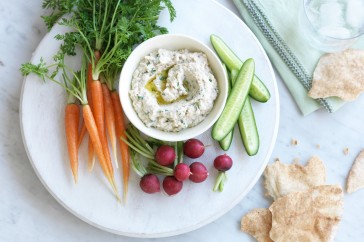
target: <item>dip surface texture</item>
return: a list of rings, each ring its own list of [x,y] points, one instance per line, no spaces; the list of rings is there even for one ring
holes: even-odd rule
[[[160,49],[149,54],[142,59],[134,72],[129,94],[132,101],[133,107],[142,121],[147,127],[152,127],[164,131],[173,132],[177,132],[196,125],[203,121],[213,108],[214,102],[218,94],[217,82],[209,66],[207,58],[205,54],[201,52],[192,52],[186,49],[174,51],[164,49]]]

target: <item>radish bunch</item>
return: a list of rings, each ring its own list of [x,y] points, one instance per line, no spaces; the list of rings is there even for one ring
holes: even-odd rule
[[[200,183],[206,180],[209,175],[207,168],[203,163],[196,161],[189,165],[183,162],[184,160],[184,155],[190,158],[196,159],[202,156],[205,150],[205,146],[199,139],[191,139],[184,142],[177,142],[173,144],[168,144],[159,140],[151,139],[146,141],[140,136],[132,141],[141,143],[134,143],[132,147],[139,147],[136,149],[131,149],[131,166],[136,173],[141,177],[139,184],[142,191],[149,194],[158,193],[161,191],[161,187],[159,178],[163,175],[162,187],[165,193],[170,196],[177,194],[182,190],[184,181],[188,179],[192,182],[196,183]],[[215,184],[221,192],[225,178],[224,171],[230,169],[232,162],[231,158],[226,155],[220,156],[215,159],[214,166],[223,173],[224,176],[220,175],[218,177],[217,183]],[[146,157],[148,161],[146,167],[140,162],[139,155]]]
[[[162,186],[165,193],[170,196],[177,194],[182,190],[184,181],[188,179],[193,182],[200,183],[206,180],[209,174],[205,165],[200,162],[194,162],[189,165],[183,162],[183,156],[185,155],[191,158],[198,158],[204,153],[205,147],[201,141],[196,139],[190,139],[184,143],[180,142],[175,143],[173,146],[153,139],[155,145],[157,148],[154,154],[154,159],[150,159],[150,155],[146,158],[149,158],[146,170],[137,157],[136,151],[132,156],[132,168],[142,177],[139,184],[142,191],[149,194],[161,192],[159,177],[164,175]]]

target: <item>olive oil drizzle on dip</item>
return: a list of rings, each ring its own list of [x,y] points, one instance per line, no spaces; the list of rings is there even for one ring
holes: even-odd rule
[[[166,101],[163,97],[162,92],[158,90],[158,89],[154,82],[157,77],[157,74],[156,76],[149,80],[145,86],[146,89],[152,93],[155,97],[158,103],[158,104],[163,105],[171,104],[171,103],[179,101],[187,98],[188,95],[182,95],[172,101]],[[161,80],[161,87],[162,91],[165,90],[166,86],[166,82],[168,75],[168,71],[174,66],[172,66],[167,69],[162,71],[159,76],[158,78]],[[188,81],[186,80],[183,81],[183,87],[184,85],[185,89],[188,89]]]

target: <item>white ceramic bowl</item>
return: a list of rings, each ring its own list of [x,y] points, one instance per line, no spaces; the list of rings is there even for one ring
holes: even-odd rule
[[[130,55],[124,65],[120,76],[119,89],[120,97],[124,112],[129,120],[138,130],[147,135],[154,138],[166,141],[180,141],[189,139],[199,135],[207,130],[213,125],[220,115],[224,107],[227,96],[227,84],[228,86],[227,74],[221,62],[217,56],[209,47],[197,40],[188,36],[171,34],[166,34],[157,36],[146,41],[139,45]],[[155,50],[160,49],[161,48],[172,50],[185,49],[192,51],[199,51],[205,53],[208,59],[209,64],[216,79],[218,84],[219,93],[212,110],[202,122],[193,127],[182,130],[178,132],[168,132],[159,130],[155,128],[147,127],[140,119],[134,109],[129,95],[129,91],[131,87],[132,76],[142,58]]]

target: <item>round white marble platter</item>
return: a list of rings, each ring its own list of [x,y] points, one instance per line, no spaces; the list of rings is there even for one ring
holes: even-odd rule
[[[223,38],[242,60],[251,57],[256,61],[256,74],[264,81],[271,93],[271,99],[265,104],[252,101],[260,136],[260,150],[256,156],[249,157],[244,150],[237,128],[235,128],[234,141],[228,153],[234,160],[233,168],[228,172],[228,180],[222,193],[213,192],[212,189],[217,172],[213,168],[212,161],[216,156],[224,153],[215,141],[211,139],[209,130],[199,137],[205,144],[212,144],[198,161],[204,162],[209,170],[210,176],[204,183],[196,184],[189,181],[184,182],[183,190],[177,196],[169,197],[161,193],[151,195],[143,193],[138,186],[139,178],[133,172],[130,179],[130,189],[127,203],[123,205],[117,202],[104,178],[98,164],[92,173],[87,172],[86,163],[86,142],[81,146],[79,162],[79,183],[75,185],[70,171],[64,134],[64,109],[66,101],[65,91],[52,82],[42,83],[40,79],[33,75],[27,77],[22,88],[20,118],[23,139],[28,156],[36,173],[43,184],[56,200],[77,217],[94,226],[107,231],[125,236],[151,238],[172,236],[194,230],[215,220],[233,208],[250,190],[261,175],[271,155],[276,139],[279,120],[279,98],[275,78],[268,58],[257,39],[245,24],[230,11],[215,1],[203,0],[172,1],[177,11],[177,18],[170,24],[167,10],[162,12],[159,23],[168,28],[170,33],[175,33],[189,35],[202,41],[212,48],[209,39],[210,34],[215,34]],[[37,63],[41,58],[50,63],[60,43],[54,39],[55,35],[65,30],[57,25],[42,40],[33,55],[32,62]],[[116,180],[121,190],[120,170],[115,170]],[[192,163],[191,159],[186,159],[186,163]]]

